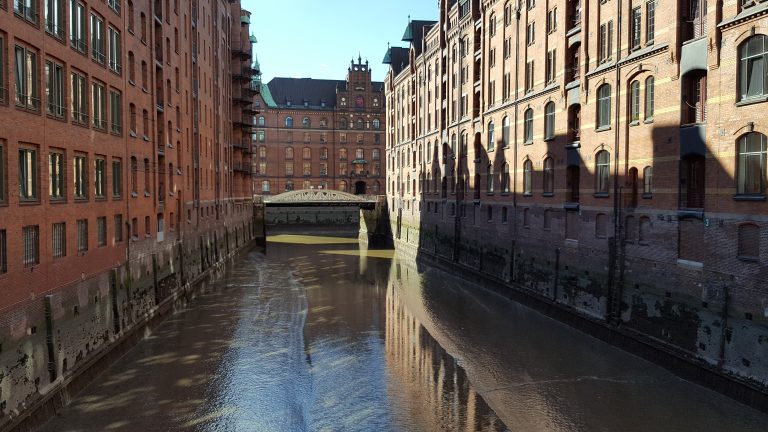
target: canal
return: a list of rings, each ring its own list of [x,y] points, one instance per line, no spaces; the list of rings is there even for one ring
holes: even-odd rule
[[[207,289],[185,309],[167,319],[84,390],[44,430],[53,432],[104,431],[526,431],[765,431],[768,416],[677,377],[663,369],[530,310],[435,269],[425,268],[391,250],[370,250],[353,238],[285,235],[270,237],[266,251],[255,249],[235,260],[222,280]]]

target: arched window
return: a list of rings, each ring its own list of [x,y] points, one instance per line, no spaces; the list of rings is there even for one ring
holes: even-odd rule
[[[607,150],[601,150],[595,155],[595,194],[609,194],[610,161],[610,156]]]
[[[372,121],[372,125],[374,129],[380,129],[381,123],[379,119],[377,118]]]
[[[347,149],[343,147],[339,149],[339,160],[342,161],[346,161],[348,156]]]
[[[533,110],[530,108],[525,111],[524,116],[524,143],[533,143]]]
[[[328,149],[327,147],[323,147],[321,148],[320,149],[320,156],[319,156],[321,160],[325,160],[328,159]]]
[[[294,156],[293,149],[292,147],[287,147],[285,150],[285,159],[288,160],[292,160]]]
[[[263,146],[263,145],[259,147],[259,157],[263,159],[267,157],[267,150],[266,146]]]
[[[302,158],[306,160],[311,159],[311,151],[310,147],[304,147],[302,153]]]
[[[363,121],[362,119],[358,119],[355,123],[355,128],[359,130],[362,130],[363,128]]]
[[[265,117],[263,116],[259,116],[258,121],[258,126],[263,127],[265,126]]]
[[[285,127],[290,128],[294,127],[293,126],[293,118],[289,116],[290,117],[286,117],[285,122]]]
[[[643,244],[647,244],[648,239],[648,235],[650,231],[651,224],[649,216],[641,216],[639,220],[638,237],[638,243]]]
[[[340,191],[344,191],[344,193],[347,189],[347,182],[343,180],[339,182],[338,190]]]
[[[347,120],[344,118],[343,117],[340,121],[340,129],[347,129]]]
[[[493,165],[489,163],[487,170],[487,191],[490,193],[494,192],[494,172]]]
[[[624,236],[625,241],[629,243],[634,243],[635,239],[636,230],[637,230],[635,217],[631,215],[627,215],[625,219],[625,223]]]
[[[640,85],[639,81],[635,80],[630,83],[630,122],[638,122],[640,118]]]
[[[602,84],[597,91],[597,100],[598,104],[597,109],[597,127],[602,128],[609,127],[611,123],[610,121],[611,109],[611,88],[609,84]]]
[[[321,117],[320,124],[319,122],[321,128],[326,128],[327,126],[327,118],[323,117],[322,119]]]
[[[545,114],[544,137],[546,139],[550,139],[554,138],[555,134],[555,106],[554,102],[550,102],[545,105]]]
[[[743,42],[740,47],[740,69],[739,74],[741,99],[743,100],[762,96],[768,94],[768,36],[762,35],[755,35]]]
[[[766,143],[766,136],[757,132],[752,132],[742,136],[739,140],[738,145],[737,178],[737,194],[747,194],[764,195],[766,192],[766,158],[767,154]]]
[[[549,195],[554,194],[554,162],[551,157],[547,157],[544,161],[543,172],[543,190],[544,194]]]
[[[488,123],[487,136],[487,143],[488,151],[493,151],[495,146],[494,128],[494,124],[492,120]]]
[[[263,182],[262,180],[262,193],[264,193],[268,194],[270,191],[270,183],[268,180],[264,180]]]
[[[378,149],[373,149],[372,152],[372,158],[375,162],[376,161],[380,160],[380,150]]]
[[[651,76],[646,79],[645,84],[645,120],[648,121],[652,120],[654,115],[654,91],[655,93],[654,86],[655,81],[653,76]]]
[[[364,149],[362,148],[357,148],[356,151],[356,159],[363,159],[365,158],[364,153]]]
[[[529,159],[524,162],[523,169],[523,195],[532,195],[532,176],[533,166],[532,161]]]
[[[510,134],[510,124],[509,117],[505,116],[502,121],[502,143],[503,147],[507,147],[509,146]]]
[[[311,126],[311,121],[309,117],[305,116],[302,121],[302,123],[303,127],[308,128]]]
[[[501,191],[504,193],[509,193],[510,187],[510,182],[509,165],[508,163],[504,163],[502,172],[501,185]]]
[[[494,13],[493,12],[490,16],[488,26],[489,24],[489,34],[491,37],[495,36],[496,30],[496,18]]]
[[[643,193],[644,197],[649,197],[652,193],[652,172],[653,170],[651,166],[646,166],[643,170],[643,178],[644,186]]]
[[[455,157],[456,153],[456,148],[457,148],[456,144],[457,142],[457,138],[456,134],[453,134],[451,138],[451,146],[450,151],[451,149],[451,155],[449,156]]]
[[[759,226],[751,223],[745,223],[738,226],[738,257],[743,259],[752,260],[759,260],[760,244],[760,230]]]

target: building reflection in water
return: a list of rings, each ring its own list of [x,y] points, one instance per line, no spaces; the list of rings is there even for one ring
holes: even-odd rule
[[[393,386],[389,393],[398,396],[400,408],[408,411],[414,427],[418,430],[504,431],[508,430],[471,384],[464,369],[438,343],[408,308],[397,285],[402,278],[403,266],[398,262],[391,266],[396,275],[391,275],[386,294],[385,345],[387,367],[391,377],[388,385]],[[416,273],[414,268],[405,271]]]

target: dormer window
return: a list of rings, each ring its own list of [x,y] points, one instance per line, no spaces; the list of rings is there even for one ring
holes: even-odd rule
[[[292,104],[291,100],[289,99],[286,100],[286,105],[289,106],[293,105]]]

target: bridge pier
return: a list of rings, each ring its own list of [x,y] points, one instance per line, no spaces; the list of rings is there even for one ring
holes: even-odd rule
[[[382,246],[388,246],[393,244],[392,235],[389,220],[386,196],[377,196],[376,203],[372,206],[369,205],[360,207],[360,222],[359,239],[371,245]]]

